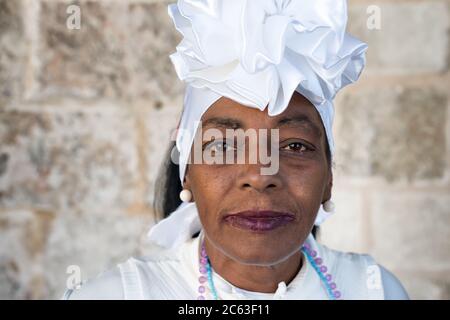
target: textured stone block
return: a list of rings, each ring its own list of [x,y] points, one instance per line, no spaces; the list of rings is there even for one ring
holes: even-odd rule
[[[44,297],[45,285],[42,280],[43,271],[40,264],[40,260],[45,249],[48,234],[51,227],[54,216],[51,212],[17,209],[8,211],[0,210],[0,299],[30,299]]]
[[[67,14],[66,9],[70,3],[50,1],[44,1],[41,10],[42,43],[40,52],[42,63],[39,81],[43,91],[42,95],[57,95],[66,94],[84,97],[143,98],[158,107],[175,96],[181,94],[183,88],[175,73],[168,56],[175,48],[180,39],[167,13],[167,3],[82,1],[77,2],[81,11],[81,28],[72,30],[66,27]]]
[[[443,177],[446,169],[446,151],[447,97],[445,93],[428,87],[419,88],[405,87],[380,87],[364,88],[344,93],[338,101],[336,114],[336,136],[337,152],[335,160],[337,169],[348,175],[361,177],[376,176],[382,177],[389,181],[402,180],[415,180],[438,179]]]
[[[23,89],[26,64],[26,46],[22,16],[22,5],[21,1],[0,0],[0,109],[8,104],[20,100]]]
[[[348,31],[362,40],[368,43],[369,47],[367,55],[368,59],[367,71],[371,73],[400,73],[407,74],[415,72],[439,72],[448,70],[448,49],[449,5],[448,1],[419,1],[407,2],[391,1],[389,2],[377,0],[368,2],[352,1],[349,7],[349,20]],[[381,30],[368,30],[367,21],[373,11],[367,14],[368,5],[378,7],[381,19]]]
[[[126,4],[121,2],[83,1],[74,3],[80,6],[81,20],[81,29],[69,29],[66,24],[69,16],[66,11],[71,2],[45,1],[41,3],[40,18],[40,50],[41,70],[37,77],[42,90],[40,95],[74,95],[84,97],[123,97],[125,93],[129,79],[129,75],[126,65],[126,44],[129,30],[126,25]]]
[[[158,108],[164,105],[173,104],[173,100],[178,98],[184,93],[184,85],[177,77],[173,66],[168,56],[175,51],[175,47],[181,41],[181,36],[176,30],[167,12],[167,6],[169,2],[165,1],[160,3],[133,3],[129,5],[128,14],[130,33],[127,48],[129,50],[130,62],[130,72],[129,95],[133,97],[138,97],[152,101],[153,105]]]
[[[440,272],[448,271],[450,267],[450,245],[448,239],[450,239],[450,199],[448,190],[443,190],[432,192],[398,192],[385,190],[385,192],[372,193],[371,219],[373,239],[373,252],[379,263],[384,264],[393,269],[404,272],[411,271],[431,272],[435,271]]]
[[[91,209],[120,208],[125,209],[138,200],[135,187],[139,180],[137,152],[135,145],[134,120],[130,114],[118,107],[99,106],[102,111],[92,110],[83,113],[76,111],[57,112],[49,111],[34,112],[30,111],[2,112],[0,116],[0,154],[3,161],[0,179],[0,207],[12,208],[25,206],[63,209]],[[60,108],[70,108],[61,103]]]

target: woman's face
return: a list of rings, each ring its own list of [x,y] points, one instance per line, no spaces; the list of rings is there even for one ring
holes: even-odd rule
[[[261,129],[279,129],[279,166],[276,174],[262,175],[260,168],[270,166],[259,161],[251,162],[248,153],[251,144],[247,137],[245,163],[212,164],[208,163],[188,164],[184,187],[192,191],[206,236],[213,245],[228,257],[245,264],[262,265],[271,265],[281,262],[297,251],[311,231],[320,204],[329,199],[331,195],[332,176],[326,153],[326,137],[320,117],[315,108],[309,101],[299,94],[295,92],[287,109],[281,114],[272,117],[267,114],[267,107],[264,111],[247,107],[227,98],[221,98],[206,111],[201,120],[203,133],[199,138],[205,151],[217,155],[237,152],[231,143],[226,143],[226,129]],[[221,131],[224,137],[219,140],[204,135],[205,131],[212,128]],[[268,153],[275,143],[270,144],[270,130],[267,135]],[[257,141],[258,148],[262,147],[261,139]],[[233,215],[244,211],[252,211],[239,215]]]

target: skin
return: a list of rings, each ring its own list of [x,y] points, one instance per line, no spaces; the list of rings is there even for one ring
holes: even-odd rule
[[[286,110],[277,116],[268,116],[267,108],[263,111],[245,106],[227,98],[221,98],[206,111],[202,118],[202,123],[213,118],[231,118],[239,121],[243,128],[266,129],[279,128],[279,171],[274,175],[260,175],[261,163],[229,164],[189,164],[184,181],[184,187],[192,192],[192,200],[196,203],[205,234],[205,245],[213,270],[234,285],[245,290],[270,293],[275,292],[279,282],[284,281],[287,285],[293,279],[301,268],[303,257],[299,249],[311,231],[320,205],[331,198],[332,174],[326,155],[326,135],[319,115],[314,106],[305,98],[295,92]],[[258,232],[237,228],[224,221],[224,215],[245,210],[270,210],[294,213],[295,218],[292,222],[270,231]],[[278,127],[278,121],[282,119],[291,119],[299,116],[307,117],[310,121],[294,122]],[[225,133],[225,126],[213,123],[202,129],[217,128]],[[203,144],[210,142],[201,139]]]

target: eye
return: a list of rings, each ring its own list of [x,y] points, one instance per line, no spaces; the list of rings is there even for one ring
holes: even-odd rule
[[[291,151],[301,153],[312,150],[304,144],[300,142],[292,142],[283,147],[282,149]]]
[[[235,150],[235,148],[225,140],[215,140],[210,142],[205,145],[204,150],[208,150],[214,153],[220,153]]]

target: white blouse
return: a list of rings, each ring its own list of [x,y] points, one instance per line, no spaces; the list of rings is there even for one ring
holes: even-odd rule
[[[203,230],[198,237],[192,238],[174,249],[167,249],[155,246],[147,257],[131,258],[114,268],[83,284],[80,289],[67,289],[62,299],[197,299],[198,295],[199,261],[201,241],[204,237]],[[398,280],[388,271],[376,263],[371,255],[339,252],[320,244],[310,235],[306,242],[315,250],[322,259],[342,295],[341,299],[408,299],[408,295]],[[264,293],[248,291],[235,286],[213,271],[212,278],[220,299],[228,300],[287,299],[293,300],[310,299],[320,300],[328,299],[327,292],[316,271],[305,256],[300,270],[290,283],[280,282],[277,290],[273,293]],[[205,295],[208,300],[213,298],[208,288]]]

